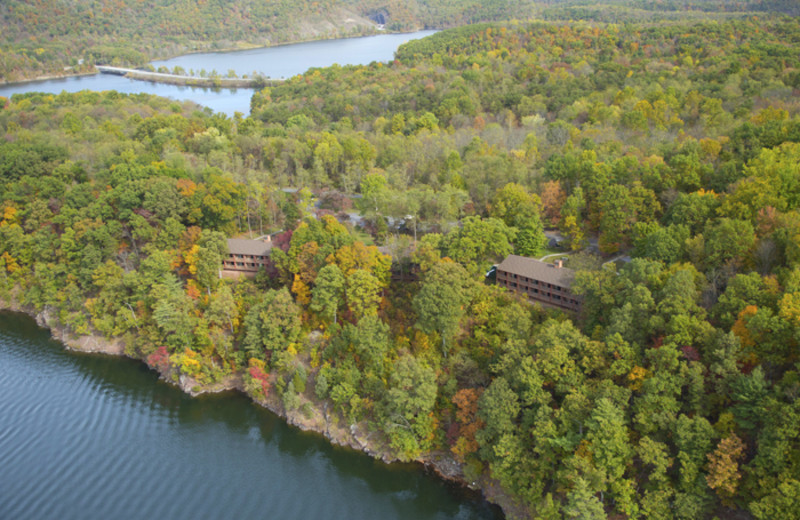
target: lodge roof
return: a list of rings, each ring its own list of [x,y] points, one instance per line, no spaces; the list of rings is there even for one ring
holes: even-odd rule
[[[238,239],[228,238],[227,242],[229,254],[240,255],[267,256],[269,255],[272,247],[272,243],[258,240]]]
[[[571,286],[575,273],[572,269],[557,266],[531,258],[514,255],[509,255],[502,263],[498,265],[497,270],[521,276],[562,287],[567,288]]]

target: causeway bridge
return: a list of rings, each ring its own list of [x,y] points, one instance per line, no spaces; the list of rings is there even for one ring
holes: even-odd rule
[[[143,70],[102,65],[95,65],[96,69],[101,73],[125,76],[133,79],[173,84],[217,88],[255,88],[281,83],[285,80],[268,79],[264,78],[228,78],[216,77],[212,78],[191,76],[147,71]]]
[[[112,74],[123,76],[129,73],[142,72],[135,69],[122,68],[118,67],[109,66],[95,65],[96,69],[101,73]]]

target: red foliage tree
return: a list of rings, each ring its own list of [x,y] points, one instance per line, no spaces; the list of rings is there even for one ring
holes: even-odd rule
[[[170,369],[169,355],[165,346],[161,346],[154,352],[147,356],[146,362],[151,368],[155,369],[161,373],[165,373]]]

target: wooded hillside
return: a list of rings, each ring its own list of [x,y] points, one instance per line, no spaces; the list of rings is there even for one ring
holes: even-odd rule
[[[792,0],[745,0],[738,2],[723,0],[696,0],[686,1],[608,0],[599,5],[579,0],[525,1],[487,0],[420,0],[416,2],[364,0],[326,0],[314,2],[293,2],[282,0],[260,0],[222,1],[158,0],[147,2],[136,0],[6,0],[0,4],[0,80],[13,81],[47,75],[92,71],[94,63],[124,66],[141,66],[152,60],[193,52],[275,45],[290,42],[376,34],[379,23],[392,32],[406,32],[424,28],[448,28],[489,21],[540,18],[555,20],[590,20],[612,22],[738,16],[748,12],[800,14],[800,7]]]
[[[390,31],[411,31],[427,27],[443,28],[477,22],[530,16],[533,2],[459,0],[455,2],[428,0],[413,2],[362,0],[327,0],[316,2],[245,0],[234,2],[215,0],[200,2],[185,0],[159,0],[148,2],[133,0],[8,0],[0,5],[0,79],[10,81],[63,72],[64,67],[73,67],[72,71],[89,70],[94,63],[133,66],[141,66],[154,59],[170,57],[191,52],[269,45],[308,40],[357,36],[376,33],[380,22]]]
[[[286,408],[314,416],[326,402],[338,422],[371,428],[382,447],[407,460],[445,452],[461,463],[466,478],[503,497],[507,514],[539,518],[717,518],[795,519],[800,513],[800,23],[786,15],[724,19],[614,24],[583,22],[492,23],[454,29],[403,45],[392,64],[316,69],[253,96],[253,116],[228,118],[194,106],[148,96],[111,93],[31,94],[0,101],[0,297],[54,312],[70,331],[125,338],[129,353],[172,377],[191,376],[204,385],[241,373],[252,397],[277,396]],[[573,288],[584,300],[577,316],[540,308],[484,280],[486,269],[508,254],[543,255],[545,227],[560,230],[573,254],[567,264],[578,271]],[[275,233],[271,268],[252,280],[219,280],[226,236]],[[420,280],[393,281],[392,272],[414,269]],[[633,257],[627,264],[600,263],[623,253]],[[363,215],[363,226],[353,228],[349,213]]]

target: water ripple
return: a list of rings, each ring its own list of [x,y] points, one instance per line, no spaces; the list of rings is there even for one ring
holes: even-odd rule
[[[332,447],[320,437],[302,434],[237,395],[193,400],[156,380],[152,373],[126,360],[66,353],[28,320],[0,313],[0,448],[0,518],[22,520],[48,518],[89,520],[115,518],[135,519],[167,518],[199,520],[232,517],[298,519],[378,518],[382,519],[495,518],[495,511],[449,492],[443,484],[418,471],[380,465],[359,454]]]

